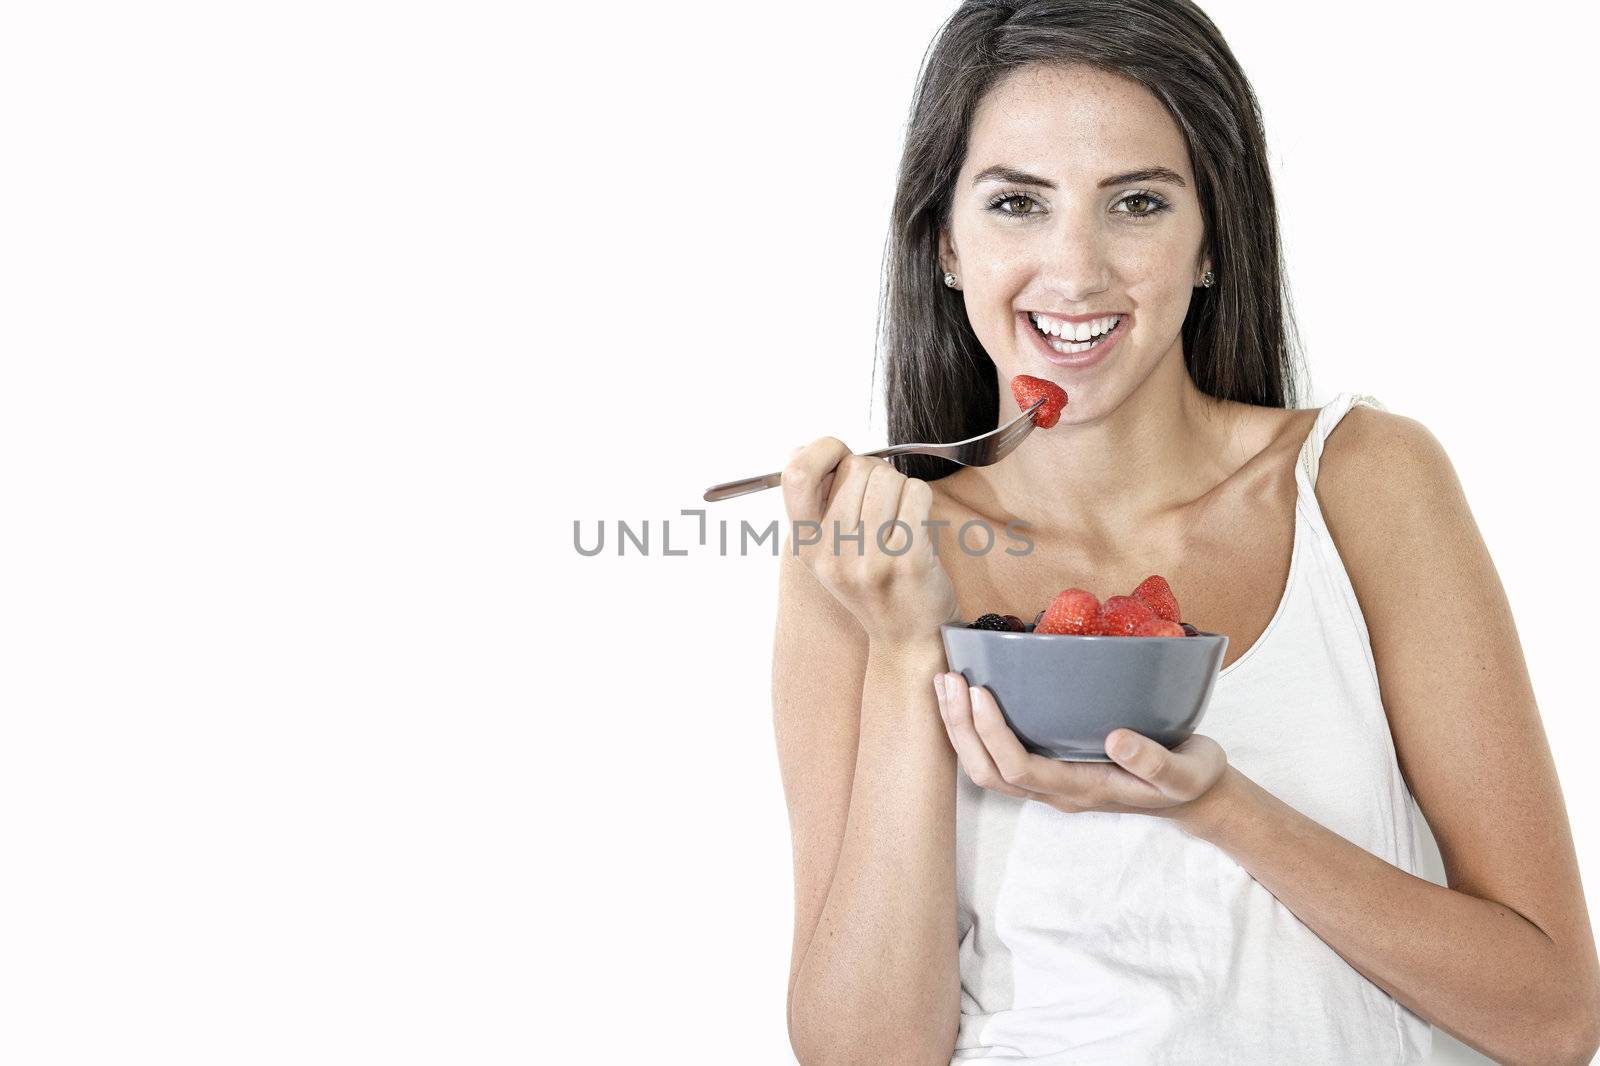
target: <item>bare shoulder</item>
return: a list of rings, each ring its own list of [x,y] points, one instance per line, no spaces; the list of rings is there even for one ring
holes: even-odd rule
[[[1452,462],[1436,436],[1420,420],[1360,404],[1346,412],[1324,442],[1315,485],[1317,500],[1371,628],[1420,605],[1436,603],[1439,581],[1469,597],[1474,589],[1459,586],[1461,580],[1475,583],[1479,608],[1491,607],[1500,586]],[[1471,562],[1468,571],[1453,576],[1444,561],[1453,566]],[[1424,600],[1405,602],[1411,595],[1424,596]],[[1493,590],[1480,587],[1492,580]]]
[[[1459,482],[1442,445],[1424,424],[1408,416],[1359,404],[1347,410],[1324,444],[1317,487],[1319,501],[1329,495],[1337,506],[1339,493],[1371,491],[1403,498],[1420,491],[1434,495],[1459,491]]]
[[[1316,496],[1367,623],[1385,695],[1400,696],[1422,672],[1433,673],[1459,644],[1434,638],[1423,640],[1413,634],[1427,628],[1419,614],[1453,624],[1470,614],[1475,625],[1496,627],[1486,638],[1503,642],[1510,621],[1504,595],[1449,456],[1433,433],[1417,419],[1367,406],[1355,406],[1346,412],[1324,443],[1315,485]]]
[[[1433,433],[1414,418],[1360,404],[1347,411],[1325,440],[1315,484],[1317,500],[1365,616],[1375,655],[1393,670],[1400,658],[1403,627],[1416,627],[1418,609],[1425,609],[1430,618],[1445,610],[1473,609],[1478,615],[1503,613],[1498,580],[1449,457]],[[1386,690],[1405,678],[1383,678],[1384,665],[1378,667]]]

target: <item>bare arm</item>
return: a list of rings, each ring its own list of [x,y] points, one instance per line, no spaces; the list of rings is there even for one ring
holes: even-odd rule
[[[775,728],[793,841],[795,884],[795,922],[788,1001],[790,1041],[805,1066],[835,1063],[948,1063],[960,1015],[955,902],[955,760],[939,717],[930,681],[946,664],[936,640],[919,645],[870,648],[862,631],[786,548],[783,558],[773,682]]]
[[[794,996],[797,979],[832,882],[848,817],[859,735],[859,713],[867,661],[867,638],[856,620],[826,592],[799,560],[795,559],[787,538],[782,549],[772,676],[772,702],[780,768],[788,809],[792,844],[795,912],[787,997],[790,1032],[794,1036]]]
[[[953,1048],[960,1005],[955,888],[955,760],[937,710],[931,679],[946,666],[936,624],[955,606],[947,579],[915,554],[865,565],[861,560],[796,556],[787,537],[782,550],[773,672],[774,723],[793,844],[796,907],[788,999],[790,1043],[804,1066],[870,1063],[946,1066]],[[844,498],[845,528],[856,521],[848,502],[859,498],[870,515],[926,516],[931,493],[925,482],[904,479],[881,461],[850,457],[842,444],[828,437],[797,460],[811,468],[786,479],[791,514],[819,514],[823,501]],[[839,487],[817,476],[843,455]],[[874,609],[869,598],[875,590],[884,606]],[[853,612],[840,602],[840,592],[856,606]]]
[[[1506,597],[1448,459],[1430,432],[1413,420],[1357,407],[1331,436],[1317,490],[1366,617],[1399,764],[1441,847],[1449,888],[1401,871],[1294,810],[1231,768],[1190,817],[1190,830],[1218,845],[1356,969],[1413,1011],[1501,1063],[1587,1064],[1600,1044],[1600,971],[1565,808]]]

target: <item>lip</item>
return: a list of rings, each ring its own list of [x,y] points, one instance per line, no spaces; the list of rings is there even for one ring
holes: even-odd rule
[[[1121,316],[1127,312],[1113,310],[1073,315],[1038,309],[1024,309],[1025,314],[1042,314],[1052,318],[1073,323],[1091,322],[1097,319],[1113,316]]]
[[[1120,320],[1108,337],[1094,348],[1080,353],[1069,355],[1060,353],[1051,348],[1045,336],[1034,327],[1030,317],[1032,312],[1025,311],[1018,314],[1021,327],[1029,334],[1036,349],[1043,357],[1055,365],[1077,369],[1089,367],[1101,362],[1127,331],[1131,315],[1120,312]],[[1105,315],[1088,316],[1054,316],[1070,321],[1084,321]]]

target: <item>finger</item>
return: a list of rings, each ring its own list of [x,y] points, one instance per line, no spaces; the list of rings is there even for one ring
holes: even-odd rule
[[[888,462],[876,458],[871,460],[876,466],[871,470],[864,492],[861,507],[861,518],[866,522],[866,536],[875,545],[880,534],[880,528],[893,521],[898,515],[901,495],[907,480]],[[887,538],[899,531],[892,527],[881,530],[887,544]]]
[[[795,522],[807,521],[820,524],[827,505],[829,484],[826,479],[843,458],[850,455],[849,448],[835,437],[822,437],[794,453],[782,472],[781,482],[787,514]]]
[[[900,550],[908,535],[915,545],[918,537],[926,545],[930,540],[920,523],[928,518],[931,510],[932,490],[927,482],[918,478],[911,477],[906,479],[899,496],[899,504],[895,518],[904,524],[906,529],[896,528],[886,535],[886,543],[892,550]],[[921,554],[932,554],[926,548]]]
[[[1113,763],[1053,759],[1029,752],[1006,723],[997,702],[986,687],[971,687],[970,697],[976,731],[1002,780],[1033,798],[1063,812],[1103,811],[1117,813],[1143,813],[1152,808],[1171,806],[1172,802],[1153,786]]]
[[[825,543],[832,545],[835,527],[840,537],[855,533],[861,521],[863,497],[870,477],[880,460],[849,454],[841,460],[835,471],[835,481],[824,513],[823,524]],[[858,549],[864,554],[865,542]],[[841,543],[840,552],[846,550],[845,544]]]
[[[1074,771],[1080,768],[1065,765],[1062,761],[1034,754],[1025,748],[1006,722],[997,702],[985,686],[973,686],[970,691],[974,727],[1000,777],[1012,786],[1030,791],[1060,796],[1080,806],[1090,805],[1081,801],[1081,783]]]
[[[1001,776],[987,750],[975,731],[972,715],[972,705],[968,686],[963,675],[951,672],[943,674],[944,694],[940,700],[940,710],[951,741],[963,769],[976,785],[1019,798],[1032,798],[1027,790],[1012,785]]]
[[[1005,721],[997,702],[986,687],[975,687],[971,692],[977,731],[1003,779],[1049,805],[1070,814],[1084,811],[1141,812],[1152,807],[1169,805],[1167,800],[1151,786],[1112,763],[1054,759],[1027,751]]]
[[[1106,752],[1123,768],[1152,786],[1172,803],[1186,802],[1195,799],[1209,789],[1226,767],[1226,753],[1212,738],[1196,734],[1170,750],[1160,743],[1131,730],[1117,729],[1106,737]],[[1124,742],[1130,745],[1125,755],[1120,745]]]

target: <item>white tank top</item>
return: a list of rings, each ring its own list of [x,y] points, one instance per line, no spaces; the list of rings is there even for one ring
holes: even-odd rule
[[[957,875],[961,1016],[953,1062],[992,1059],[1049,1066],[1100,1064],[1376,1064],[1420,1062],[1431,1052],[1432,1027],[1354,969],[1221,849],[1156,816],[1100,812],[1070,814],[980,788],[957,770]],[[1324,439],[1354,403],[1384,407],[1372,397],[1344,392],[1323,407],[1299,454],[1293,550],[1286,587],[1273,618],[1257,641],[1220,674],[1198,731],[1219,741],[1237,769],[1297,810],[1404,871],[1423,877],[1414,801],[1398,769],[1364,618],[1313,491]]]

